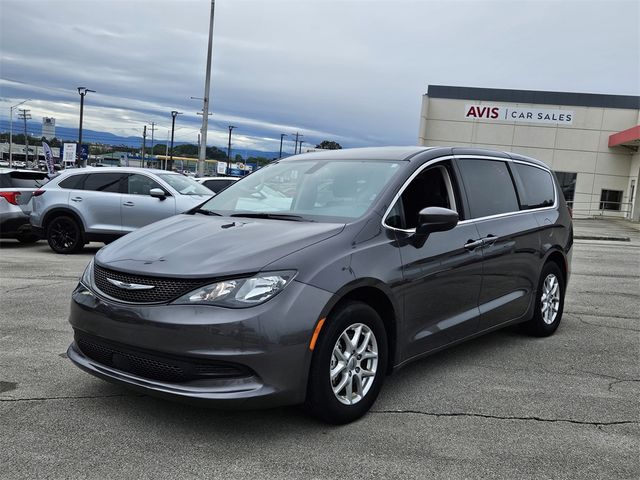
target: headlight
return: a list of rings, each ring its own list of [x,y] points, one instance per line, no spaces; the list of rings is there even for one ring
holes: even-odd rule
[[[293,279],[296,271],[279,271],[258,274],[252,277],[227,280],[222,281],[202,287],[183,296],[172,303],[182,304],[204,304],[235,308],[245,308],[260,304],[275,296],[287,286]]]
[[[87,266],[84,271],[81,277],[80,276],[80,281],[85,287],[90,288],[91,288],[93,281],[92,283],[93,272],[94,260],[92,257],[92,259]]]

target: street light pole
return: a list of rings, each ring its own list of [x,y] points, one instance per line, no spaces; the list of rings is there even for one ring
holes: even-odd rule
[[[280,135],[280,142],[279,159],[283,157],[282,156],[283,138],[288,135],[283,133],[281,134]]]
[[[9,150],[9,167],[12,168],[12,129],[13,111],[15,108],[31,100],[32,99],[28,99],[10,107],[10,129]]]
[[[79,144],[77,149],[76,166],[81,168],[82,164],[82,138],[83,122],[83,118],[84,98],[88,92],[97,92],[94,90],[92,90],[85,87],[77,87],[78,92],[81,98],[80,103],[80,108],[79,131]]]
[[[228,127],[229,131],[228,142],[228,149],[227,154],[229,165],[231,162],[231,156],[230,158],[231,150],[231,140],[232,130],[236,128],[235,126],[229,125]]]
[[[27,129],[27,119],[31,119],[30,110],[26,109],[19,109],[20,111],[19,118],[24,121],[24,126],[25,148],[25,166],[29,160],[28,154],[29,156],[29,145]],[[36,150],[37,152],[37,147]]]
[[[169,160],[167,166],[167,170],[172,170],[173,166],[173,150],[174,142],[175,120],[177,116],[177,115],[182,114],[182,112],[174,111],[171,112],[172,119],[171,140],[170,155]]]
[[[208,120],[210,92],[210,84],[212,55],[213,33],[215,2],[215,0],[211,0],[209,32],[205,84],[203,102],[203,114],[199,152],[197,170],[198,176],[204,176],[204,167],[206,155],[207,134],[208,126]]]

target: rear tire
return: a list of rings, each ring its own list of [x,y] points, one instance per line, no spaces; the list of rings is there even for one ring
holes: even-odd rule
[[[47,226],[46,233],[46,238],[51,249],[57,253],[64,254],[69,254],[79,252],[84,246],[84,237],[82,229],[76,220],[69,216],[58,216],[51,220]]]
[[[556,263],[552,262],[548,262],[544,266],[541,273],[536,294],[536,300],[532,319],[523,324],[524,331],[531,335],[540,337],[549,336],[555,332],[559,325],[562,317],[564,304],[565,288],[564,276]]]
[[[383,384],[386,372],[388,347],[385,327],[380,317],[374,309],[362,302],[350,301],[337,308],[327,319],[327,323],[316,343],[311,365],[305,407],[309,413],[323,421],[335,424],[343,424],[351,422],[363,416],[371,407],[375,401]]]

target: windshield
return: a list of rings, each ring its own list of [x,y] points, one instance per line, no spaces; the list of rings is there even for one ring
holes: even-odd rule
[[[347,161],[307,160],[274,163],[257,171],[249,176],[230,186],[201,206],[201,210],[205,210],[224,215],[256,214],[264,213],[275,219],[277,215],[297,216],[310,220],[322,221],[355,219],[363,215],[383,191],[388,182],[400,168],[400,162],[386,161]]]
[[[158,174],[159,177],[166,182],[173,188],[181,194],[186,195],[211,195],[214,193],[205,186],[190,178],[179,174],[171,174]]]

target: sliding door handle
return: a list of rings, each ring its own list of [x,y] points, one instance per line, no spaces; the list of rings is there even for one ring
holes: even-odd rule
[[[466,244],[465,242],[464,248],[468,250],[473,250],[478,247],[482,246],[484,242],[483,242],[482,238],[477,240],[468,240]]]

